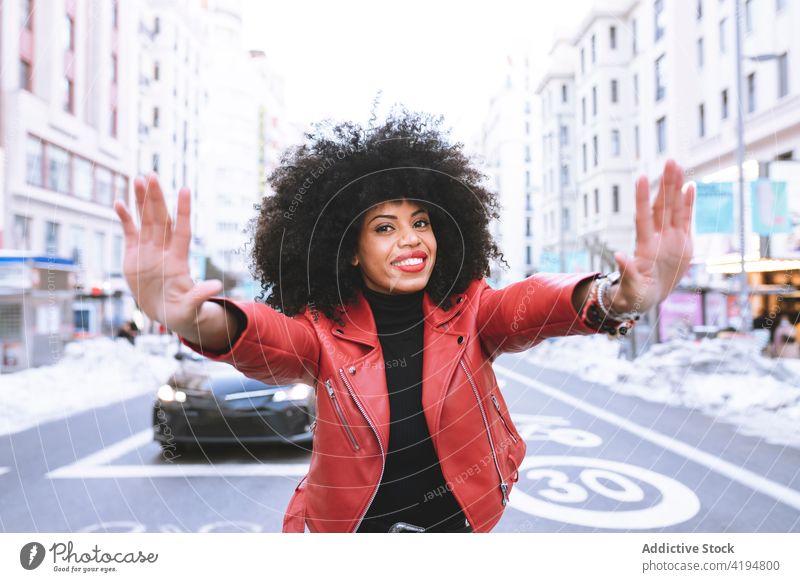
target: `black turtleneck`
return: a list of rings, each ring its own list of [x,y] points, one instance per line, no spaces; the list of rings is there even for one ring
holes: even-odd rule
[[[386,532],[393,523],[401,521],[424,527],[431,531],[452,531],[465,529],[465,517],[453,495],[445,486],[445,481],[429,433],[422,407],[423,316],[422,304],[424,291],[404,294],[387,294],[364,288],[363,292],[372,310],[384,358],[391,421],[384,473],[376,495],[359,528],[358,532]]]

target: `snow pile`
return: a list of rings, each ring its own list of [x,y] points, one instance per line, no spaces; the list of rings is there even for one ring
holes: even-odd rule
[[[178,362],[171,356],[177,346],[166,345],[170,336],[157,337],[139,336],[136,348],[124,339],[110,339],[105,337],[69,343],[65,347],[63,358],[57,364],[30,369],[0,376],[0,435],[17,432],[47,421],[68,416],[94,407],[98,407],[157,390],[178,367]]]
[[[714,417],[737,424],[741,433],[762,437],[772,443],[800,447],[800,362],[786,359],[771,359],[762,356],[758,345],[751,340],[742,338],[691,340],[681,339],[655,345],[634,361],[618,358],[620,343],[616,340],[599,336],[574,336],[549,340],[529,352],[528,360],[538,365],[573,373],[585,380],[606,385],[614,391],[672,405],[682,405],[697,408]]]

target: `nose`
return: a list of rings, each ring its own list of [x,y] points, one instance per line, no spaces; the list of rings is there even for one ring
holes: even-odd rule
[[[401,246],[415,246],[420,244],[421,240],[419,235],[413,227],[406,227],[402,233],[398,244]]]

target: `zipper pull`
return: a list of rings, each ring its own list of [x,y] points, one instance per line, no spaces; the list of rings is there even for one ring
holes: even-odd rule
[[[507,505],[509,500],[508,495],[508,485],[504,480],[500,485],[501,493],[502,491],[503,498],[502,502],[503,506]]]
[[[334,391],[330,380],[326,380],[325,383],[326,388],[329,395],[332,399],[335,399]]]
[[[493,394],[491,394],[491,398],[498,412],[500,412],[500,407],[495,395]]]

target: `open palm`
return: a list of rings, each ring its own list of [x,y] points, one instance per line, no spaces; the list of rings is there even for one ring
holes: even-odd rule
[[[617,311],[644,311],[666,298],[686,273],[690,265],[693,253],[693,244],[691,231],[692,215],[695,196],[695,186],[691,183],[684,188],[684,171],[672,160],[668,160],[665,165],[658,192],[651,209],[649,199],[649,182],[647,176],[641,176],[636,183],[636,245],[633,259],[618,251],[615,256],[622,277],[619,284],[619,297],[614,297],[614,306]]]
[[[136,226],[124,202],[117,200],[114,207],[122,223],[125,239],[125,252],[123,262],[123,272],[133,295],[140,309],[150,318],[177,332],[190,329],[195,325],[198,309],[206,299],[218,293],[223,286],[219,280],[204,281],[196,285],[190,275],[188,260],[191,238],[190,213],[190,191],[184,188],[179,191],[175,226],[168,212],[163,193],[155,175],[151,175],[146,179],[138,177],[134,180],[137,209],[141,225],[140,231]]]

